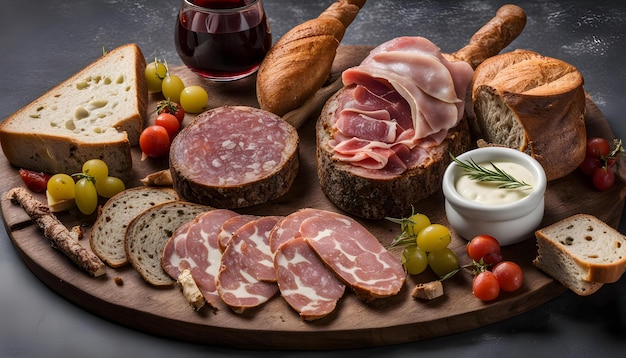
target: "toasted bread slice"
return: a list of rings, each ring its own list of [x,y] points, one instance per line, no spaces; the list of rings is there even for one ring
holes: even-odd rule
[[[99,158],[106,162],[112,175],[127,181],[131,175],[132,163],[130,147],[137,144],[146,115],[148,96],[144,73],[146,64],[144,56],[136,44],[128,44],[110,51],[80,71],[8,117],[0,125],[0,143],[9,162],[18,167],[52,173],[80,173],[82,165],[87,159]]]

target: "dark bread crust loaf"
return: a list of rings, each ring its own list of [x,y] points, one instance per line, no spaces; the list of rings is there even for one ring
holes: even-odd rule
[[[345,87],[328,100],[316,124],[316,149],[318,177],[322,190],[332,203],[344,211],[362,218],[371,219],[381,219],[385,217],[407,217],[411,212],[411,206],[440,190],[443,173],[450,162],[449,152],[457,155],[469,149],[471,145],[470,133],[467,120],[465,116],[456,127],[450,130],[446,139],[438,146],[431,150],[431,159],[396,176],[382,179],[366,178],[354,172],[354,168],[351,164],[338,161],[333,158],[332,150],[328,143],[331,138],[332,130],[328,123],[338,108],[338,99]]]

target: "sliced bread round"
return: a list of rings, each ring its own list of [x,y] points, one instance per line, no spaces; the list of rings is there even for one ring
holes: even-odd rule
[[[178,227],[193,219],[200,214],[214,208],[184,201],[169,201],[154,206],[142,212],[131,221],[126,231],[125,238],[125,249],[130,263],[135,268],[145,281],[155,286],[170,286],[176,283],[163,269],[161,263],[162,253],[167,242]]]
[[[134,217],[143,211],[160,203],[179,199],[176,191],[171,188],[155,187],[137,187],[125,190],[110,198],[100,210],[97,218],[91,230],[89,238],[90,245],[94,253],[109,266],[115,268],[120,267],[127,264],[128,262],[124,245],[124,239],[126,228]]]

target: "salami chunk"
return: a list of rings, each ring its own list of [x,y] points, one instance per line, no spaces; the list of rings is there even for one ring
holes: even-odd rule
[[[181,131],[172,142],[170,153],[170,166],[174,187],[181,197],[193,202],[209,204],[214,207],[232,209],[256,205],[281,196],[288,192],[297,173],[299,164],[298,155],[299,136],[295,128],[272,113],[255,108],[242,106],[227,106],[213,109],[201,114]]]
[[[382,245],[367,229],[351,218],[337,213],[327,212],[323,215],[315,215],[303,221],[300,227],[300,233],[308,242],[311,247],[333,272],[352,289],[359,298],[366,301],[395,295],[399,292],[405,282],[405,275],[401,262],[382,246]]]
[[[304,320],[313,320],[325,317],[334,310],[338,301],[343,295],[345,291],[345,286],[308,245],[307,241],[300,236],[286,241],[276,249],[274,260],[278,285],[282,296],[294,310],[298,312]]]

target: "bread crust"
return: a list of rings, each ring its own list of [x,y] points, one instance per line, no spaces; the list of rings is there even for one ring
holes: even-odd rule
[[[552,180],[566,176],[576,169],[584,159],[586,147],[586,131],[584,118],[586,110],[582,76],[575,67],[560,60],[546,57],[534,52],[525,50],[517,50],[487,59],[476,69],[472,86],[472,96],[476,120],[482,137],[489,143],[505,145],[528,153],[540,162],[545,170],[547,179]],[[505,122],[501,118],[510,118],[510,123],[501,127],[493,124]],[[517,132],[518,139],[509,138]]]
[[[449,152],[457,155],[469,149],[471,145],[470,133],[467,120],[465,115],[457,126],[449,130],[447,137],[440,145],[430,150],[431,157],[428,161],[407,169],[404,173],[396,176],[378,179],[368,178],[356,173],[352,164],[341,162],[333,158],[332,149],[328,142],[332,137],[332,129],[328,123],[338,109],[338,99],[348,87],[344,87],[328,100],[316,124],[316,146],[317,168],[320,185],[326,196],[339,208],[351,214],[368,219],[381,219],[385,217],[407,217],[411,212],[411,206],[440,190],[443,173],[450,162]]]

